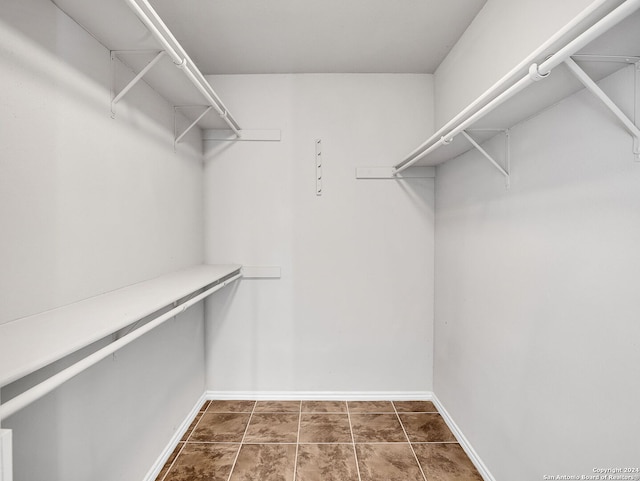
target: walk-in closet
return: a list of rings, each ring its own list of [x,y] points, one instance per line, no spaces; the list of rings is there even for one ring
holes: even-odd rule
[[[640,298],[636,281],[640,261],[640,0],[0,0],[0,481],[451,481],[640,480]]]

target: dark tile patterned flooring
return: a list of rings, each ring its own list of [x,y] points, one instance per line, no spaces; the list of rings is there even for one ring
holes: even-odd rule
[[[202,408],[157,477],[155,481],[483,481],[481,477],[431,402],[423,401],[207,401]]]

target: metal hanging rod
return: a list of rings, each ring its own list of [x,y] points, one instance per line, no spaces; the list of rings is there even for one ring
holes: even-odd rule
[[[185,51],[147,0],[125,0],[129,6],[171,58],[175,65],[183,71],[187,77],[206,99],[210,106],[214,108],[231,129],[237,137],[240,137],[240,126],[230,113],[222,101]]]
[[[598,0],[590,5],[519,64],[427,140],[419,146],[394,167],[393,174],[398,174],[438,148],[451,142],[455,136],[467,129],[478,120],[532,83],[546,78],[552,70],[592,41],[640,8],[640,0],[628,0],[622,4],[550,57],[539,65],[532,62],[560,39],[564,37],[598,9],[605,4],[607,0]],[[529,73],[488,102],[484,103],[503,88],[519,72],[529,64]]]

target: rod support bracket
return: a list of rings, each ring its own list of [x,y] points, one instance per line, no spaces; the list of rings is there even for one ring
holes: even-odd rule
[[[640,160],[638,157],[640,154],[640,128],[636,123],[635,118],[637,117],[638,103],[638,80],[639,76],[637,67],[640,62],[636,62],[636,68],[634,71],[634,95],[635,99],[634,114],[631,118],[624,112],[619,107],[583,69],[569,56],[564,62],[571,72],[584,86],[588,90],[597,97],[610,112],[614,114],[633,138],[633,152],[636,160]]]
[[[177,144],[181,142],[188,132],[192,130],[198,123],[201,119],[205,117],[213,108],[213,106],[202,106],[204,108],[203,112],[180,133],[178,133],[178,129],[177,114],[178,110],[187,108],[194,107],[200,108],[201,106],[174,106],[174,151],[176,150]]]
[[[152,51],[155,55],[152,60],[148,62],[146,66],[138,73],[118,92],[116,92],[116,67],[115,62],[119,59],[118,55],[127,54],[146,54],[150,52],[144,50],[140,51],[111,51],[110,53],[112,74],[111,99],[111,117],[115,119],[116,105],[148,72],[155,65],[166,55],[166,51]]]
[[[506,168],[501,165],[481,146],[473,139],[467,131],[463,130],[461,133],[477,151],[481,154],[504,176],[506,189],[510,189],[510,133],[509,128],[503,131],[505,138],[505,160]]]
[[[540,73],[539,69],[538,64],[534,63],[529,67],[529,77],[535,82],[539,81],[548,77],[551,72],[550,71],[545,74]]]

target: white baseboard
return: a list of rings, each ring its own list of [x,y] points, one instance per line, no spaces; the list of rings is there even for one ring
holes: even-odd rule
[[[207,391],[205,394],[205,399],[212,400],[302,400],[344,400],[349,401],[370,400],[431,400],[433,397],[433,393],[429,391]]]
[[[207,399],[206,394],[203,394],[196,403],[185,419],[178,428],[165,448],[142,480],[146,481],[154,481],[160,472],[187,430],[197,415],[202,405]]]
[[[432,401],[450,429],[458,441],[458,442],[482,476],[485,481],[496,481],[469,441],[462,432],[451,416],[435,394],[433,394]]]

